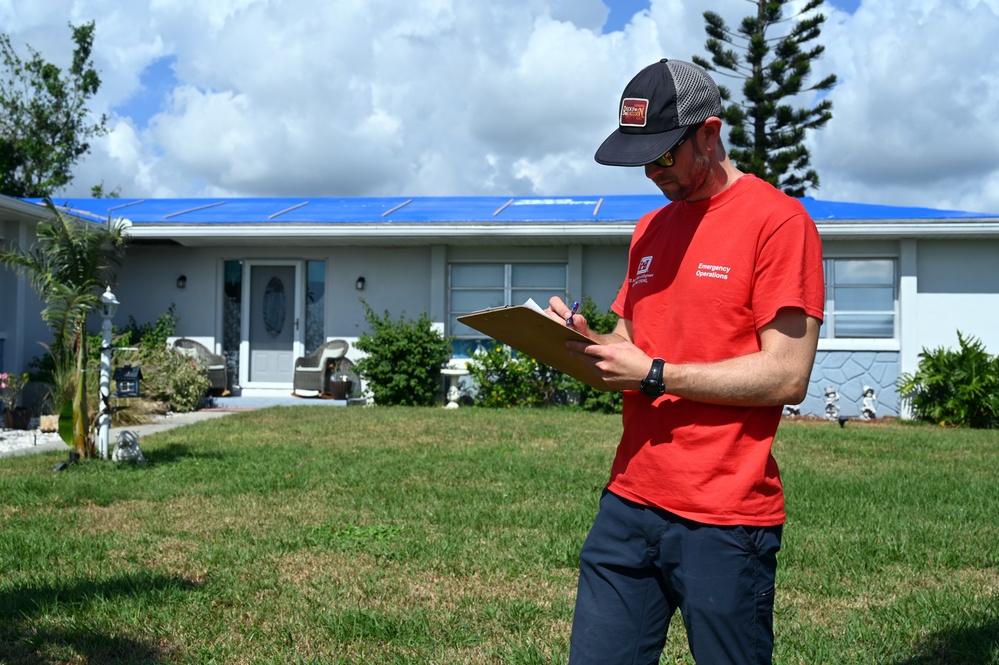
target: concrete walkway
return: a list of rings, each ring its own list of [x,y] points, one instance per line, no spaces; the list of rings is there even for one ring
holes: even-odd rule
[[[345,406],[347,402],[320,398],[305,398],[293,396],[286,392],[270,392],[262,392],[215,398],[205,408],[192,412],[156,416],[147,424],[111,428],[109,454],[113,449],[117,432],[121,430],[130,430],[137,434],[140,439],[144,436],[236,412],[279,406],[323,406],[328,407]],[[39,430],[6,430],[0,430],[0,458],[31,454],[49,451],[69,451],[69,447],[54,433],[44,433]]]

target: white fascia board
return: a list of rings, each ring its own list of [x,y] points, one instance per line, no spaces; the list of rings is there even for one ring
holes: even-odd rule
[[[0,195],[0,214],[5,219],[10,219],[17,221],[37,222],[49,217],[51,213],[46,207],[27,202],[4,195]]]
[[[138,239],[166,239],[200,241],[248,240],[253,241],[307,239],[311,238],[365,240],[404,239],[408,240],[462,238],[516,238],[545,237],[583,240],[598,237],[630,237],[635,227],[634,222],[617,222],[609,223],[590,222],[586,223],[450,224],[337,223],[333,224],[138,224],[127,229],[128,236]],[[820,236],[832,239],[854,238],[951,237],[999,237],[999,219],[989,218],[950,220],[881,220],[841,222],[816,222]]]
[[[895,220],[887,221],[815,222],[820,234],[823,238],[852,238],[875,237],[885,238],[918,237],[999,237],[999,220],[988,218],[982,219],[939,220]]]
[[[518,224],[514,225],[492,224],[439,225],[395,224],[225,225],[132,225],[127,232],[133,238],[161,239],[165,238],[176,239],[181,238],[196,239],[229,237],[234,238],[277,239],[300,238],[375,238],[379,239],[392,238],[417,239],[424,236],[436,238],[485,236],[490,237],[554,236],[582,238],[597,236],[630,236],[634,229],[634,223],[607,224],[588,223],[584,224]]]

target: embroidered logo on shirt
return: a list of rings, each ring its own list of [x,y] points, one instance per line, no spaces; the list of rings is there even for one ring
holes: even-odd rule
[[[646,283],[654,275],[649,272],[653,258],[653,256],[646,256],[641,259],[638,264],[635,275],[631,280],[631,285],[633,286]]]

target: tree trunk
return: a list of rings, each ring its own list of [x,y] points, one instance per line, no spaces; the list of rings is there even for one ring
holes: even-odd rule
[[[78,327],[75,336],[74,349],[76,356],[77,380],[73,403],[73,429],[74,449],[81,459],[95,457],[95,447],[89,435],[89,424],[87,414],[86,381],[84,370],[86,366],[86,338],[82,327]]]

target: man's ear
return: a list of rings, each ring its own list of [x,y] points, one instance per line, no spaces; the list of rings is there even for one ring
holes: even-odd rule
[[[717,147],[721,137],[722,122],[720,118],[712,116],[705,120],[699,133],[701,140],[701,148],[706,151],[714,151]]]

